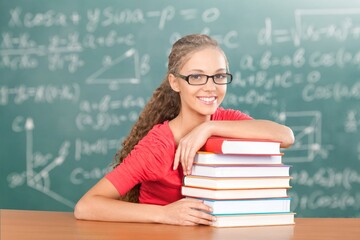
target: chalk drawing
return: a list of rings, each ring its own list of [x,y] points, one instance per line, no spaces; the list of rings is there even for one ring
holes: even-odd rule
[[[284,149],[284,159],[288,162],[313,162],[318,156],[322,159],[326,159],[328,155],[329,150],[331,150],[333,146],[323,146],[322,141],[322,113],[319,111],[300,111],[298,112],[286,112],[279,114],[279,118],[288,126],[293,130],[295,138],[295,142],[293,146],[288,149]]]
[[[122,55],[97,71],[87,78],[86,83],[91,84],[108,84],[110,89],[116,90],[119,84],[139,84],[140,82],[139,61],[139,57],[137,52],[135,49],[131,48]],[[127,72],[129,69],[126,71],[123,70],[125,67],[120,66],[126,61],[130,61],[133,60],[132,64],[133,76],[128,77],[130,76],[122,77],[120,72]],[[117,68],[119,71],[118,77],[109,77],[105,76],[107,72]]]
[[[69,153],[70,142],[64,141],[59,150],[58,155],[49,160],[42,168],[38,171],[34,163],[33,138],[33,133],[35,126],[32,118],[27,118],[25,122],[24,128],[26,137],[26,168],[24,172],[20,173],[10,173],[7,178],[9,185],[9,187],[14,188],[26,183],[27,186],[34,189],[67,206],[73,208],[75,204],[71,201],[62,196],[51,189],[51,181],[50,172],[64,163]]]

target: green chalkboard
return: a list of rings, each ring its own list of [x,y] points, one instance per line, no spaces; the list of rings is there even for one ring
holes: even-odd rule
[[[192,33],[206,33],[217,39],[227,55],[234,78],[223,106],[242,110],[256,118],[270,119],[291,126],[296,136],[296,143],[291,149],[284,151],[284,162],[292,166],[292,208],[299,217],[360,217],[360,5],[360,1],[287,1],[234,0],[184,1],[86,1],[74,0],[52,1],[14,1],[0,1],[0,110],[1,208],[52,210],[71,211],[76,202],[109,168],[115,153],[152,92],[160,83],[166,71],[167,56],[172,44],[181,36]]]

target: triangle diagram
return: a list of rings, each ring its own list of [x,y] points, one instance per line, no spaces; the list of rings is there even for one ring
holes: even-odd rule
[[[110,85],[127,84],[136,84],[140,83],[139,61],[138,52],[132,48],[127,51],[121,56],[114,60],[109,65],[105,66],[98,70],[86,79],[86,84],[106,84]]]

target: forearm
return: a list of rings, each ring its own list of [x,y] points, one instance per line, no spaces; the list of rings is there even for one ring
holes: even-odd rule
[[[275,140],[281,142],[281,147],[284,148],[288,147],[293,144],[294,140],[294,136],[292,131],[289,127],[267,120],[243,120],[239,121],[212,121],[206,122],[208,130],[210,135],[214,135],[226,137],[241,138],[267,139]]]
[[[75,218],[82,220],[91,220],[104,221],[125,222],[152,223],[174,224],[177,225],[196,225],[200,224],[209,225],[214,221],[214,217],[210,214],[211,209],[200,200],[194,199],[188,199],[184,198],[180,200],[164,206],[145,204],[141,204],[126,202],[118,200],[106,198],[102,196],[94,196],[88,199],[84,198],[80,200],[75,209]]]
[[[262,139],[275,140],[280,142],[280,148],[286,148],[292,145],[294,141],[293,133],[291,129],[283,125],[267,120],[231,120],[229,121],[206,121],[196,127],[179,141],[175,155],[173,169],[176,170],[180,162],[185,174],[186,175],[191,173],[192,164],[196,153],[203,145],[210,136],[219,136],[233,138],[241,138]]]
[[[162,206],[155,205],[143,204],[132,203],[114,199],[109,198],[102,196],[89,196],[80,200],[78,204],[76,205],[74,213],[77,219],[88,220],[108,221],[127,222],[132,222],[157,223],[161,222]]]

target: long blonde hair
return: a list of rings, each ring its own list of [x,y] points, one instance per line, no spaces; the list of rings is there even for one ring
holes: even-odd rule
[[[218,45],[218,43],[207,35],[199,34],[195,34],[191,35],[188,35],[180,39],[174,43],[168,58],[168,71],[160,86],[155,90],[151,98],[148,102],[139,116],[138,120],[133,126],[129,134],[122,143],[122,149],[117,152],[114,159],[114,167],[120,164],[146,134],[152,129],[154,125],[162,123],[167,120],[172,120],[179,114],[181,105],[179,94],[172,89],[169,83],[168,78],[169,74],[177,73],[185,63],[193,52],[209,47],[213,47],[218,48],[222,52]],[[121,200],[132,202],[138,202],[140,184],[138,184],[125,195],[121,197]]]

